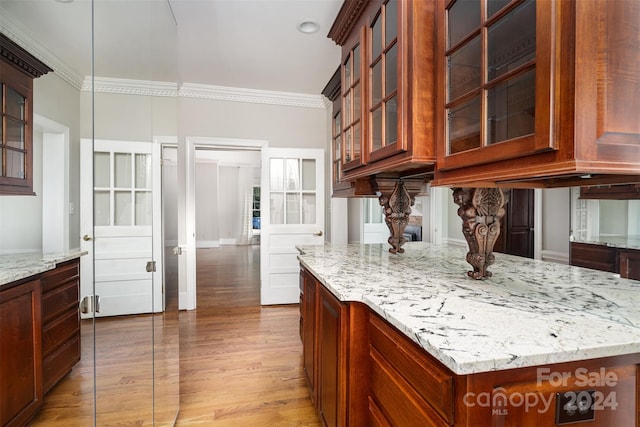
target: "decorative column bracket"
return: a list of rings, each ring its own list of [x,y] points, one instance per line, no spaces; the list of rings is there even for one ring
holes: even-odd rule
[[[457,212],[463,223],[462,230],[469,247],[469,251],[466,256],[466,260],[474,269],[466,273],[475,280],[493,276],[491,272],[486,269],[494,263],[493,247],[500,233],[500,221],[505,213],[504,205],[506,202],[504,192],[499,188],[453,188],[453,202],[460,206]]]
[[[372,186],[378,196],[379,203],[383,208],[383,212],[385,216],[385,222],[391,234],[387,242],[391,245],[388,252],[395,253],[403,253],[404,249],[401,246],[407,241],[404,237],[404,231],[408,222],[411,211],[411,207],[415,202],[415,196],[421,193],[426,195],[426,182],[424,178],[413,178],[409,179],[389,178],[372,177]]]

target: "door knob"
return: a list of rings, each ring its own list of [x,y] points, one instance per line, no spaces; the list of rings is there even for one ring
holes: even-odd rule
[[[318,236],[319,237],[323,235],[323,233],[324,232],[320,231],[316,233],[313,233],[314,236]]]
[[[86,234],[82,237],[84,241],[91,241],[92,239],[92,237]]]

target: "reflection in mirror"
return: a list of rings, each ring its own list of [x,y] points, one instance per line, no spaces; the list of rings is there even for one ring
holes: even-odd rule
[[[570,190],[572,195],[571,214],[571,240],[576,242],[591,243],[601,243],[616,246],[626,246],[632,243],[635,247],[640,241],[640,200],[616,200],[580,199],[580,187],[575,187]]]
[[[151,176],[159,176],[159,162],[145,160],[160,153],[157,136],[177,135],[177,101],[176,97],[177,67],[177,30],[174,18],[167,1],[116,2],[105,0],[48,1],[34,0],[0,0],[0,31],[55,70],[34,81],[34,113],[43,124],[34,133],[34,175],[38,180],[36,195],[22,201],[43,220],[46,214],[42,201],[42,182],[50,179],[43,167],[51,135],[61,134],[65,142],[66,179],[61,182],[76,212],[67,212],[60,227],[68,234],[68,247],[88,252],[81,259],[81,295],[101,295],[102,314],[90,315],[80,321],[80,359],[66,376],[45,394],[42,406],[30,425],[174,425],[179,405],[179,357],[177,277],[168,275],[165,281],[162,276],[163,256],[161,236],[160,180],[150,181]],[[95,140],[144,142],[149,148],[149,155],[139,152],[107,151],[81,160],[81,143],[93,144]],[[137,258],[127,252],[132,270],[114,267],[108,252],[129,250],[144,239],[161,242]],[[141,230],[150,230],[153,237],[131,237],[115,246],[106,236],[114,224],[115,219],[131,228],[134,236]],[[125,293],[138,278],[150,290],[145,300]],[[104,296],[114,289],[124,290],[124,299],[133,302],[130,307],[114,307],[116,299]],[[95,163],[96,172],[81,180],[81,166]],[[146,273],[145,263],[156,260],[157,275]],[[95,205],[87,227],[84,222],[86,206]],[[89,185],[89,201],[81,196],[82,184]],[[3,201],[3,210],[13,210],[12,201],[7,199]],[[23,238],[37,241],[43,238],[34,234]],[[103,314],[116,310],[120,315],[107,317]],[[126,165],[125,175],[113,174]],[[95,238],[84,241],[79,237],[86,234]],[[108,273],[98,282],[100,271]]]

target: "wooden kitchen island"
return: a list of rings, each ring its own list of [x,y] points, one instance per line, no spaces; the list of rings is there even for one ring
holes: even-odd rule
[[[332,426],[553,426],[566,424],[589,427],[638,427],[640,418],[640,282],[600,271],[497,254],[492,278],[480,281],[467,278],[466,249],[416,242],[407,243],[403,255],[390,254],[385,245],[300,246],[301,281],[300,330],[303,346],[303,365],[311,393],[323,425]]]

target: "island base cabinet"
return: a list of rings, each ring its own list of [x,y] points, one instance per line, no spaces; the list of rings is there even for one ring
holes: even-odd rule
[[[640,362],[638,355],[603,359],[597,359],[538,367],[478,374],[460,377],[457,385],[457,421],[455,425],[505,427],[553,427],[564,425],[575,427],[603,427],[624,426],[635,427],[640,425],[640,411],[638,397]]]
[[[41,320],[40,280],[31,280],[0,291],[0,425],[4,427],[11,426],[23,426],[34,415],[41,405],[43,396],[42,381],[41,334],[40,324]]]
[[[305,359],[305,371],[311,371],[315,386],[310,388],[323,426],[375,427],[380,426],[527,427],[553,427],[567,425],[573,427],[640,427],[640,353],[570,362],[468,374],[456,374],[412,340],[403,332],[363,303],[342,301],[309,273],[305,280],[313,285],[304,287],[301,309],[304,327],[312,327],[313,332],[304,333],[303,344],[309,357]],[[570,412],[579,405],[593,408],[593,419],[559,416],[558,412]]]

